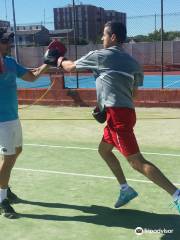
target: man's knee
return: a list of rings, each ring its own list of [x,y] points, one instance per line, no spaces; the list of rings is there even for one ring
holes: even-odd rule
[[[16,149],[16,156],[17,158],[19,154],[20,155],[22,151],[22,146],[18,147]]]
[[[142,170],[141,169],[141,162],[140,162],[137,160],[133,160],[129,161],[129,162],[132,168],[138,171]]]
[[[99,145],[98,149],[98,153],[103,157],[108,155],[112,153],[113,146],[107,143],[103,142],[102,141]]]
[[[140,172],[142,171],[143,167],[143,166],[146,162],[146,161],[142,155],[141,153],[138,153],[127,157],[127,159],[130,164],[132,168]]]
[[[2,156],[1,169],[2,169],[6,170],[11,169],[13,165],[16,158],[16,155],[4,155]]]

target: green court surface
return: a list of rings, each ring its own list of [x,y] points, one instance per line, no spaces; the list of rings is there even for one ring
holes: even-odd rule
[[[114,209],[113,207],[119,192],[119,187],[111,172],[98,154],[97,149],[103,133],[103,126],[94,121],[91,117],[91,108],[84,108],[46,107],[34,106],[20,111],[24,136],[24,150],[17,162],[12,174],[11,183],[12,188],[22,199],[21,203],[14,205],[15,210],[20,214],[20,218],[15,220],[0,219],[0,240],[100,240],[137,240],[141,239],[150,240],[164,239],[180,240],[180,216],[175,209],[170,208],[171,197],[165,192],[150,182],[143,176],[131,168],[123,157],[116,150],[115,154],[119,157],[126,176],[129,180],[129,184],[133,186],[139,193],[139,197],[121,209]],[[144,108],[137,108],[137,115],[138,120],[135,130],[140,147],[146,158],[154,163],[180,188],[180,109]],[[139,236],[135,234],[135,227],[152,230],[162,230],[173,233],[145,233]]]

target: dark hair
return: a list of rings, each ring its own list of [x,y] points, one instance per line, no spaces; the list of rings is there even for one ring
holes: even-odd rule
[[[114,21],[108,21],[105,25],[106,28],[107,26],[109,35],[115,34],[117,39],[118,44],[119,43],[121,43],[125,42],[127,36],[127,32],[126,27],[123,23]]]

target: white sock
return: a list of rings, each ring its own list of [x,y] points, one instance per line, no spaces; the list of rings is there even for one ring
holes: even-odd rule
[[[7,198],[7,189],[1,189],[0,187],[0,203],[5,199]]]
[[[130,186],[126,183],[124,184],[120,184],[120,187],[122,191],[126,191],[129,187]]]
[[[172,196],[175,202],[178,198],[180,201],[180,189],[177,189],[176,191]]]

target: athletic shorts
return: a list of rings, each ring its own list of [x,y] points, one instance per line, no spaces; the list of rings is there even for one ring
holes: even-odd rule
[[[22,129],[21,124],[19,119],[16,120],[4,122],[0,122],[0,154],[3,155],[12,155],[16,154],[16,148],[22,146]]]
[[[129,156],[135,154],[139,152],[139,148],[138,145],[133,129],[135,125],[136,121],[136,114],[134,109],[117,107],[108,107],[106,108],[107,114],[107,124],[105,128],[104,129],[104,134],[102,140],[103,141],[114,146],[125,156]]]

